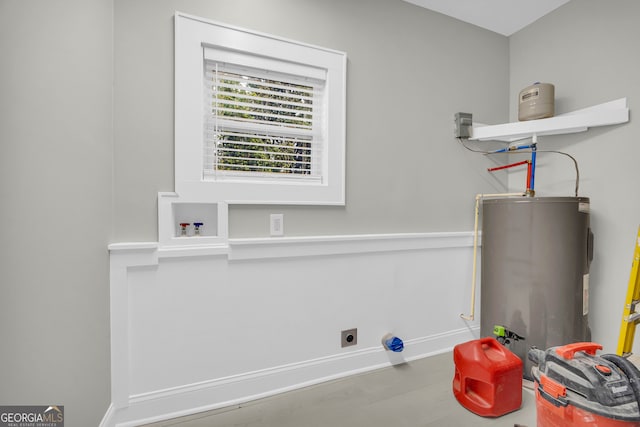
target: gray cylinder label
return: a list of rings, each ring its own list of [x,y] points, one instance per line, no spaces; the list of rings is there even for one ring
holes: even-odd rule
[[[528,90],[521,93],[520,98],[520,103],[533,100],[539,98],[539,90],[538,86]]]

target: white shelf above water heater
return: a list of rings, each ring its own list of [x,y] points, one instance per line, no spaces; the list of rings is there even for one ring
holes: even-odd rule
[[[474,124],[472,127],[470,140],[486,141],[490,140],[508,142],[512,142],[536,136],[564,134],[582,132],[594,127],[625,123],[629,121],[629,111],[626,97],[620,99],[564,114],[558,115],[550,118],[493,125]]]

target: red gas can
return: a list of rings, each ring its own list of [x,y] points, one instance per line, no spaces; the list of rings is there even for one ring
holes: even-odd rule
[[[489,417],[497,417],[516,410],[520,408],[522,401],[522,385],[523,365],[521,359],[492,337],[488,337],[455,346],[453,353],[455,368],[455,373],[453,381],[453,389],[454,395],[460,404],[469,410],[479,415]]]

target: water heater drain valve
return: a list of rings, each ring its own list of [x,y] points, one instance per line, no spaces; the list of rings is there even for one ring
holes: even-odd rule
[[[512,340],[515,341],[523,340],[525,337],[520,336],[500,325],[495,325],[493,331],[496,338],[501,344],[505,345],[509,344]]]

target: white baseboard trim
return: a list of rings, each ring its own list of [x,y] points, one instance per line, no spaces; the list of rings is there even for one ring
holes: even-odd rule
[[[479,327],[475,326],[405,341],[405,350],[401,353],[386,352],[382,347],[369,348],[296,363],[193,384],[187,384],[174,388],[154,391],[129,397],[129,406],[115,409],[112,403],[99,426],[104,427],[116,426],[121,427],[135,426],[235,405],[296,389],[332,380],[423,358],[449,351],[456,345],[479,337]]]
[[[112,422],[116,414],[115,413],[115,409],[113,403],[111,403],[108,408],[99,425],[100,427],[113,425]]]

